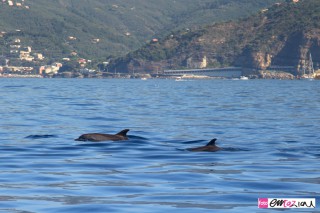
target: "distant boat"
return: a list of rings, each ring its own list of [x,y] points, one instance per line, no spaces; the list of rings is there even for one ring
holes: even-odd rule
[[[304,62],[303,69],[303,73],[300,79],[303,80],[307,80],[311,81],[314,80],[314,68],[312,58],[312,56],[310,52],[308,63],[308,65],[307,65],[305,60]]]
[[[300,80],[306,80],[313,81],[314,79],[314,77],[306,75],[302,75],[304,76],[301,76]]]
[[[249,80],[249,78],[245,76],[240,76],[240,80]]]
[[[142,78],[140,79],[142,80],[146,80],[148,79],[144,77]]]
[[[176,81],[182,81],[184,80],[180,77],[176,77],[175,80]]]
[[[182,77],[177,77],[176,76],[175,81],[189,81],[191,80],[187,80]]]

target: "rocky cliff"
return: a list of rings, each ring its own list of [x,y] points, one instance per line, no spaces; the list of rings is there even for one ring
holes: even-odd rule
[[[314,65],[319,67],[320,59],[320,0],[301,0],[297,2],[289,1],[285,3],[278,3],[267,9],[262,10],[256,15],[237,21],[216,24],[198,29],[187,29],[168,34],[165,38],[153,41],[138,50],[111,62],[109,69],[117,69],[118,71],[129,72],[137,71],[156,72],[166,69],[196,68],[197,64],[201,64],[205,58],[207,67],[239,66],[251,69],[259,69],[264,70],[276,68],[290,69],[293,74],[299,74],[303,65],[308,61],[310,53],[312,54]]]

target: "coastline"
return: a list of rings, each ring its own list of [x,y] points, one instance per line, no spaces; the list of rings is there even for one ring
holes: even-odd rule
[[[23,75],[15,74],[0,74],[0,78],[44,78],[42,75],[32,74]]]
[[[61,74],[57,75],[51,75],[45,76],[38,74],[22,74],[0,73],[0,78],[61,78],[68,79],[66,78],[79,79],[141,79],[145,80],[150,79],[172,79],[177,81],[184,80],[244,80],[241,78],[235,78],[217,77],[213,77],[201,75],[161,75],[139,74],[134,75],[126,74],[121,74],[119,73],[115,75],[90,75],[86,76],[82,75],[65,75]],[[292,74],[284,72],[261,71],[255,75],[250,75],[246,76],[246,80],[252,80],[266,79],[273,80],[271,79],[286,80],[301,80],[301,77],[292,75]],[[311,80],[320,80],[317,76]]]

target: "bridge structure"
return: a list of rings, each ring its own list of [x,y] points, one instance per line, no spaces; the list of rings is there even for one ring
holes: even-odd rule
[[[180,76],[187,75],[206,76],[212,77],[231,78],[240,78],[242,75],[242,68],[240,67],[227,67],[223,68],[215,68],[195,69],[175,70],[164,70],[163,75],[168,76]]]

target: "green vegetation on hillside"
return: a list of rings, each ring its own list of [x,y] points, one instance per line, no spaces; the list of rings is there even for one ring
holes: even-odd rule
[[[29,8],[15,6],[11,7],[6,3],[0,2],[0,30],[8,33],[0,41],[0,51],[5,53],[9,52],[8,44],[18,37],[23,45],[32,47],[34,51],[43,53],[45,57],[54,60],[69,57],[72,51],[77,52],[79,57],[103,60],[110,56],[118,56],[123,55],[142,46],[154,37],[160,37],[178,29],[189,28],[237,18],[247,16],[266,6],[278,1],[276,0],[165,0],[126,0],[122,1],[112,0],[52,0],[48,1],[38,0],[25,0],[24,4]],[[153,59],[158,60],[173,53],[165,52]],[[92,42],[93,39],[99,39],[99,42]],[[67,39],[76,36],[75,40]]]

